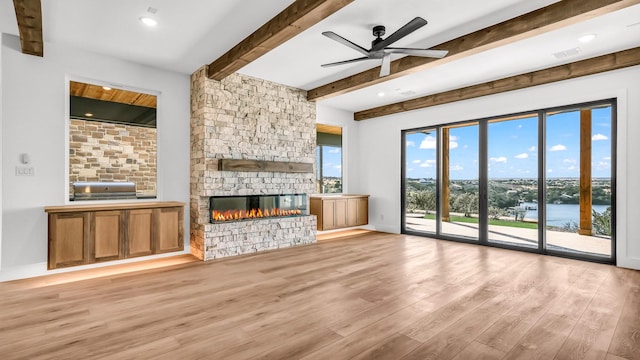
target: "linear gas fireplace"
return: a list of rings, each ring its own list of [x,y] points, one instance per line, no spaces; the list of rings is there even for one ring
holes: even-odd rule
[[[210,223],[217,223],[279,217],[291,217],[308,215],[307,200],[307,194],[286,194],[282,195],[259,195],[237,196],[216,196],[210,197]]]

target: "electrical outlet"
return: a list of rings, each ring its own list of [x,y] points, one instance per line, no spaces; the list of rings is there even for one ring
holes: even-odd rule
[[[35,175],[35,171],[34,167],[30,166],[16,166],[16,176],[33,176]]]

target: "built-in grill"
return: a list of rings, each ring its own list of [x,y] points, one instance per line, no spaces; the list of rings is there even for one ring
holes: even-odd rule
[[[74,193],[71,199],[76,201],[81,200],[104,200],[127,199],[136,199],[136,186],[134,182],[74,182],[73,187]]]

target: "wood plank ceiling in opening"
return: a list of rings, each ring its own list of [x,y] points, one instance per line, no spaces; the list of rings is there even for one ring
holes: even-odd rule
[[[317,132],[335,135],[342,135],[342,128],[338,126],[334,126],[322,124],[316,124],[316,128]]]
[[[114,102],[146,107],[153,108],[157,108],[157,97],[153,95],[112,88],[109,91],[102,86],[71,81],[70,84],[70,95],[75,96]]]

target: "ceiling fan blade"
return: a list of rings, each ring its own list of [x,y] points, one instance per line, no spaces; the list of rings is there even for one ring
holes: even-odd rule
[[[405,54],[413,56],[427,57],[434,58],[441,58],[445,57],[449,52],[445,50],[435,50],[407,48],[386,48],[385,51],[387,53],[401,54]]]
[[[357,51],[363,54],[364,55],[368,55],[369,53],[367,50],[360,46],[350,41],[331,31],[328,31],[321,33],[325,36],[340,43]]]
[[[366,60],[370,60],[370,58],[368,57],[361,57],[363,58],[359,58],[342,61],[331,63],[326,64],[322,64],[321,67],[329,67],[346,64],[353,63]]]
[[[388,76],[390,73],[391,54],[387,54],[383,57],[380,73],[380,77]]]
[[[427,24],[426,20],[420,17],[416,17],[392,34],[382,41],[373,46],[370,51],[375,51],[380,50],[388,46]]]

